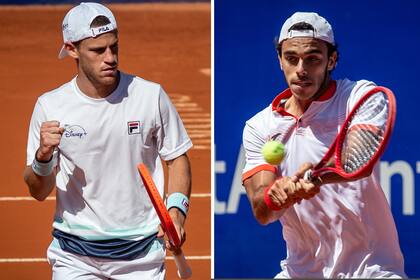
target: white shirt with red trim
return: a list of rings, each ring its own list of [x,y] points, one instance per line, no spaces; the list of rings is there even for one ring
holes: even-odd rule
[[[160,85],[120,72],[120,80],[117,89],[106,98],[96,99],[87,96],[77,87],[76,78],[60,87],[39,97],[35,106],[30,124],[27,151],[27,165],[31,165],[39,146],[40,126],[45,121],[57,120],[65,130],[53,159],[58,162],[58,173],[56,177],[56,209],[53,227],[67,233],[89,240],[98,240],[118,238],[123,239],[140,240],[158,232],[159,220],[138,174],[137,165],[142,162],[147,166],[160,193],[164,193],[164,175],[161,160],[171,160],[183,154],[192,147],[192,143],[173,104]]]
[[[350,277],[363,278],[386,277],[405,277],[403,259],[393,218],[384,194],[379,183],[378,165],[376,165],[371,176],[354,182],[324,185],[315,197],[294,205],[287,210],[280,219],[283,229],[283,234],[287,247],[287,258],[281,262],[282,272],[276,277],[299,277],[332,278]],[[332,83],[324,95],[312,103],[302,116],[298,118],[286,112],[281,104],[292,95],[288,88],[274,99],[271,105],[246,122],[243,134],[243,143],[246,155],[246,165],[243,171],[243,181],[261,170],[268,170],[274,172],[279,176],[292,176],[304,162],[318,163],[330,147],[347,115],[362,95],[375,86],[372,82],[363,80],[356,82],[345,80],[339,80]],[[265,162],[261,153],[262,146],[269,140],[278,140],[284,144],[286,152],[283,162],[277,167],[269,165]]]

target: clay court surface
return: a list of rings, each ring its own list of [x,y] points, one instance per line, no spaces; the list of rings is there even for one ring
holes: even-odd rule
[[[24,6],[18,7],[0,6],[0,24],[1,28],[0,47],[0,112],[2,137],[0,143],[2,157],[0,169],[1,186],[0,191],[0,279],[51,279],[50,267],[46,261],[46,250],[51,240],[51,227],[55,204],[54,194],[42,203],[29,198],[27,188],[23,181],[22,176],[26,161],[26,143],[28,125],[36,99],[40,94],[55,88],[71,79],[76,73],[75,63],[69,57],[60,61],[57,57],[62,41],[60,26],[63,18],[70,6]],[[120,41],[120,69],[124,71],[162,84],[171,97],[181,115],[196,147],[189,153],[193,170],[193,190],[190,212],[186,227],[187,239],[184,249],[193,270],[193,279],[210,279],[210,179],[210,53],[211,39],[210,4],[130,4],[110,5],[118,21]],[[167,263],[168,269],[167,279],[176,279],[174,261],[168,257]]]

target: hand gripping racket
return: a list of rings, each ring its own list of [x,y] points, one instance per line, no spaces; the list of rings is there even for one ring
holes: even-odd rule
[[[341,128],[339,133],[328,151],[322,159],[312,170],[308,170],[304,175],[304,179],[311,181],[316,177],[320,176],[327,173],[334,173],[346,179],[356,179],[362,177],[370,172],[377,161],[384,151],[388,142],[394,126],[396,111],[396,105],[395,98],[391,90],[378,86],[367,92],[356,104],[347,117]]]
[[[160,195],[146,166],[142,163],[137,166],[144,185],[155,209],[159,217],[162,227],[166,233],[172,245],[180,248],[173,252],[175,262],[178,269],[178,274],[179,278],[183,279],[187,279],[191,277],[192,273],[191,269],[186,261],[185,257],[182,250],[179,246],[181,243],[173,222],[165,205]]]

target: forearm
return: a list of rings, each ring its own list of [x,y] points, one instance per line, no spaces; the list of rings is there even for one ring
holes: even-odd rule
[[[31,166],[26,166],[24,173],[24,182],[28,185],[29,191],[32,197],[42,202],[51,193],[54,188],[56,184],[56,178],[54,170],[50,175],[46,176],[40,176],[34,173]]]
[[[188,158],[186,154],[185,154],[173,160],[167,162],[168,168],[168,197],[175,193],[180,193],[184,195],[189,199],[191,194],[191,174],[190,163]],[[179,208],[174,207],[169,210],[173,218],[176,218],[182,225],[185,222],[186,214],[182,212]]]
[[[285,209],[283,209],[279,211],[275,211],[270,209],[265,202],[264,195],[265,197],[265,189],[269,186],[262,185],[257,188],[252,197],[250,202],[251,202],[254,215],[259,223],[263,225],[265,225],[278,221],[278,219],[282,216],[285,211]]]
[[[185,154],[173,160],[167,162],[168,168],[168,195],[173,194],[171,193],[179,192],[185,195],[189,198],[191,193],[191,174],[190,163],[188,158],[186,154]]]
[[[277,179],[275,174],[271,172],[267,171],[261,171],[244,181],[244,185],[255,217],[259,223],[265,225],[277,221],[283,214],[285,210],[275,211],[270,209],[265,202],[265,199],[264,199],[266,188],[272,185],[275,181]]]

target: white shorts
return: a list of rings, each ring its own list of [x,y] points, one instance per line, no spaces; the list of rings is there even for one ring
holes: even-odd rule
[[[61,249],[57,240],[54,238],[47,251],[48,262],[52,267],[52,280],[95,280],[99,279],[126,280],[144,279],[157,280],[161,280],[165,279],[165,258],[166,254],[164,244],[162,240],[156,239],[151,246],[148,252],[133,260],[115,260],[100,258],[83,256],[66,252]]]

